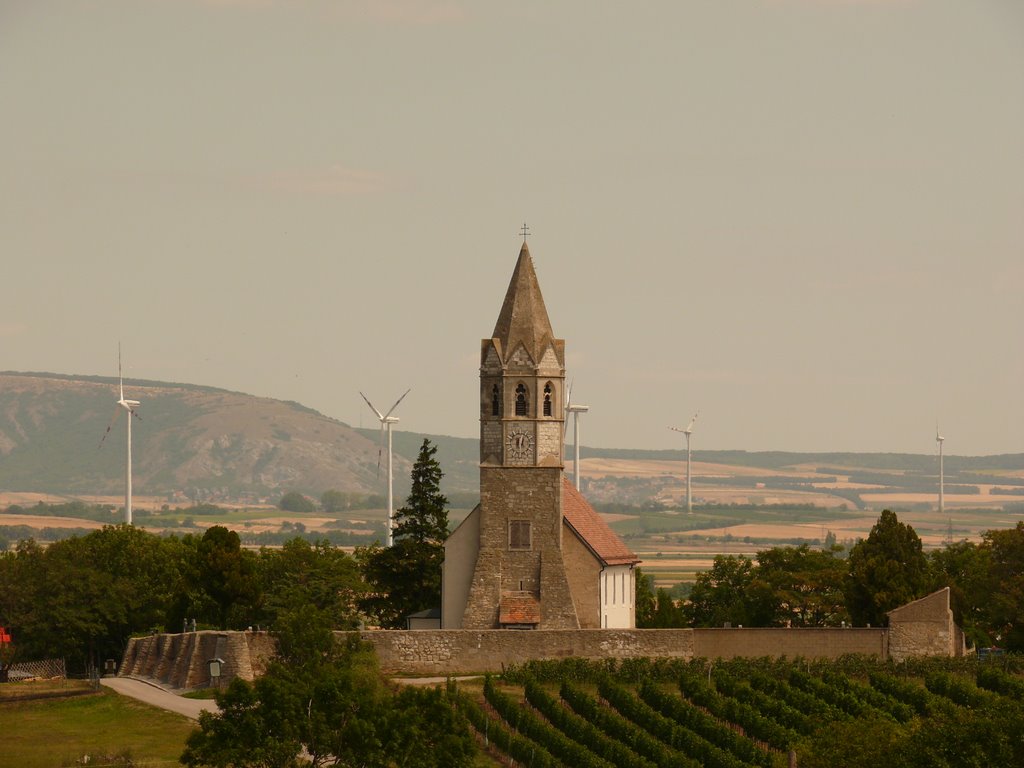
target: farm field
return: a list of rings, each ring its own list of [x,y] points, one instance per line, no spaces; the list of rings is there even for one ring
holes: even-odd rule
[[[911,765],[961,765],[927,759],[934,750],[945,748],[991,760],[969,764],[1019,764],[1024,752],[1020,739],[998,729],[1024,718],[1024,678],[996,664],[980,664],[974,659],[926,659],[900,665],[859,656],[832,661],[738,660],[730,662],[639,659],[597,662],[575,659],[530,663],[479,684],[450,686],[449,693],[494,754],[528,765],[556,768],[693,767],[735,768],[787,766],[791,750],[800,766]]]

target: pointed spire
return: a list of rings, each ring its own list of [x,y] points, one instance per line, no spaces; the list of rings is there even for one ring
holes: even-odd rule
[[[511,354],[521,342],[535,362],[539,361],[546,346],[552,343],[554,336],[527,244],[524,240],[507,292],[492,335],[501,341],[503,355]]]

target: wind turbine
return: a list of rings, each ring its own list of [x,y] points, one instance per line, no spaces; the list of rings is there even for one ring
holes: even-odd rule
[[[385,414],[376,409],[366,396],[360,391],[361,396],[380,421],[381,425],[381,435],[382,445],[386,431],[387,449],[387,512],[386,535],[386,546],[391,547],[393,543],[393,528],[394,524],[393,501],[393,462],[392,439],[392,425],[398,422],[400,418],[390,415],[411,390],[411,387],[403,394]]]
[[[119,399],[115,405],[127,412],[126,438],[125,493],[125,524],[132,525],[132,451],[131,447],[132,417],[141,418],[135,410],[141,403],[136,400],[130,400],[125,398],[123,387],[121,352],[121,347],[119,342],[118,351]],[[117,409],[100,442],[101,447],[117,418],[122,411]]]
[[[691,475],[691,456],[690,439],[694,425],[699,415],[699,411],[693,415],[686,429],[681,429],[673,427],[669,427],[670,430],[683,433],[686,438],[687,458],[686,481],[686,498],[687,512],[692,514]]]
[[[939,461],[939,484],[938,509],[940,516],[944,511],[944,477],[943,454],[943,443],[945,438],[940,435],[938,424],[936,424],[936,441],[938,449]]]
[[[574,459],[573,470],[574,484],[576,491],[580,490],[581,471],[580,464],[580,433],[579,426],[580,422],[579,418],[581,413],[587,413],[589,410],[589,406],[571,403],[571,399],[572,383],[571,382],[567,400],[567,411],[573,415],[574,433]]]

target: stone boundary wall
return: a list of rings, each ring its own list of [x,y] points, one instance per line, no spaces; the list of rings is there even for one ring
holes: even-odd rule
[[[577,657],[592,659],[644,657],[673,658],[793,657],[836,658],[845,654],[860,654],[900,660],[916,655],[962,656],[964,637],[953,621],[947,588],[890,612],[890,628],[768,628],[505,630],[391,630],[361,631],[360,636],[375,647],[382,670],[387,674],[441,676],[501,671],[504,667],[534,659]],[[209,686],[208,660],[215,657],[223,658],[222,685],[237,677],[250,680],[262,674],[277,645],[268,632],[203,632],[155,635],[129,640],[119,675],[149,678],[169,687],[187,689]]]
[[[390,674],[427,675],[457,675],[500,671],[506,666],[532,659],[551,659],[578,657],[591,659],[649,657],[690,659],[696,657],[719,658],[771,656],[836,658],[845,654],[865,654],[886,658],[888,649],[886,629],[760,629],[732,628],[728,629],[662,629],[630,630],[618,629],[513,631],[509,630],[479,630],[366,631],[360,635],[375,647],[383,671]]]
[[[360,637],[374,646],[383,672],[391,674],[426,675],[457,675],[500,671],[508,665],[534,659],[577,657],[593,659],[654,656],[691,658],[693,651],[693,630],[658,630],[594,629],[588,630],[454,630],[364,631]]]
[[[888,658],[889,650],[889,632],[882,628],[702,628],[692,630],[694,634],[694,657],[715,658],[753,657],[770,656],[774,657],[837,658],[846,654],[857,654]]]

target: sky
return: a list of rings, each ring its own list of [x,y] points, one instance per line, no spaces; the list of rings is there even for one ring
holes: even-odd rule
[[[398,411],[400,429],[468,437],[477,435],[479,343],[491,334],[527,225],[528,240],[555,334],[564,339],[574,400],[591,406],[580,428],[586,446],[660,449],[682,447],[682,436],[670,430],[699,410],[694,449],[934,452],[937,421],[949,455],[1024,452],[1024,2],[1007,0],[679,0],[630,3],[389,0],[0,0],[0,369],[116,376],[119,339],[127,377],[204,384],[302,403],[353,425],[375,426],[360,389],[383,411],[411,386]]]

